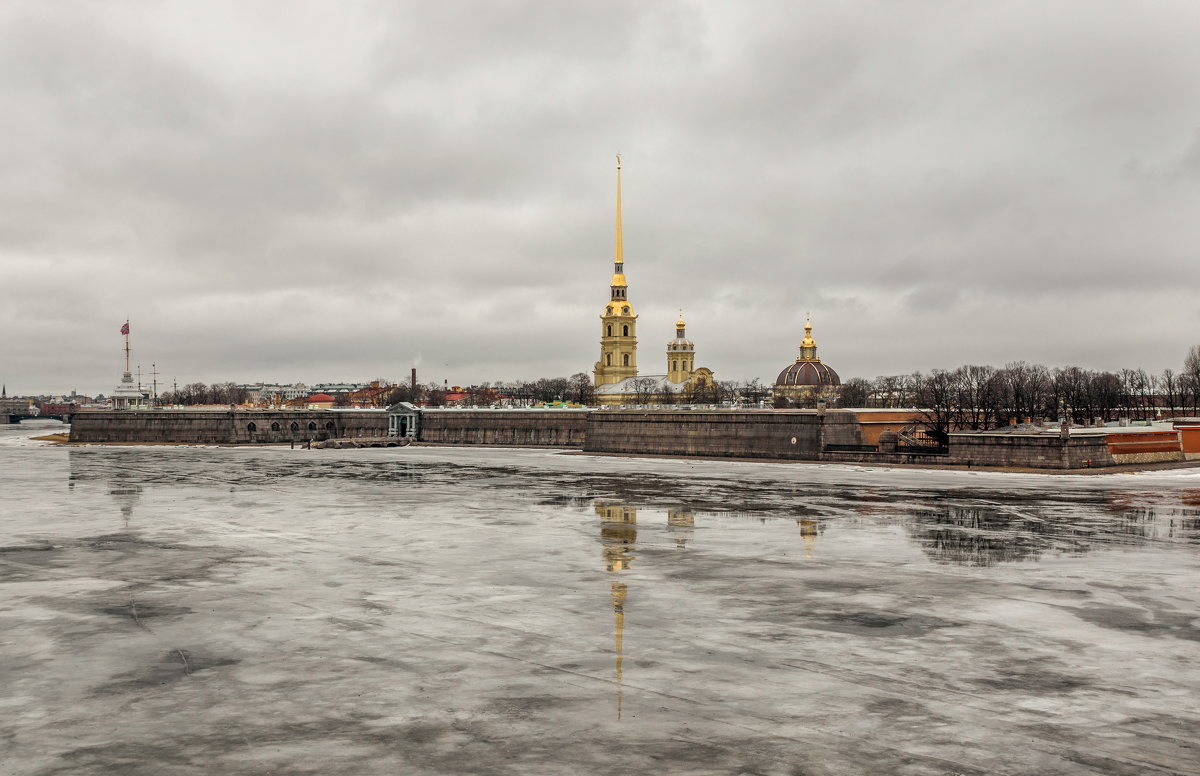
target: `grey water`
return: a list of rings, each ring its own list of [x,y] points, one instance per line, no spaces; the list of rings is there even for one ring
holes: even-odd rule
[[[417,447],[337,451],[272,448],[54,446],[29,439],[60,428],[29,423],[0,429],[0,774],[577,774],[632,772],[679,774],[1200,774],[1200,470],[1093,476],[1012,475],[817,465],[600,457],[540,450]]]

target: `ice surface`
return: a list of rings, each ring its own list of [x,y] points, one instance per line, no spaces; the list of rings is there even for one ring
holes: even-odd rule
[[[0,772],[7,774],[1086,774],[1199,773],[1200,482],[1194,470],[1086,477],[872,469],[859,467],[598,457],[529,450],[429,448],[342,450],[49,446],[27,440],[46,429],[0,426]]]

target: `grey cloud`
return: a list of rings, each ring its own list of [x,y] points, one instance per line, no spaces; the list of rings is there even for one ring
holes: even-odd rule
[[[0,321],[11,334],[0,357],[9,386],[105,390],[116,376],[115,325],[133,315],[139,353],[199,379],[308,379],[401,375],[417,356],[451,383],[587,371],[596,357],[596,314],[606,298],[612,246],[612,153],[625,152],[625,234],[631,297],[641,313],[642,364],[655,365],[681,305],[703,361],[724,377],[772,376],[794,353],[806,310],[813,310],[821,352],[845,377],[1022,359],[1110,367],[1116,345],[1147,368],[1178,367],[1198,315],[1188,290],[1199,285],[1196,169],[1200,60],[1189,34],[1200,12],[1182,1],[1146,9],[1079,2],[972,4],[923,3],[532,3],[289,4],[285,6],[80,4],[63,14],[20,3],[0,12],[0,271],[22,277],[24,292],[7,294]],[[1119,334],[1103,326],[1113,305],[1125,311]],[[45,359],[45,342],[66,358]]]

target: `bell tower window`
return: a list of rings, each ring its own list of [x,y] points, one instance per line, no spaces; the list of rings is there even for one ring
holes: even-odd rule
[[[611,324],[606,327],[606,336],[612,337],[612,328]]]
[[[629,354],[624,354],[623,357],[623,366],[629,366],[630,358]]]
[[[606,354],[606,366],[612,366],[612,355],[613,354],[610,353]]]

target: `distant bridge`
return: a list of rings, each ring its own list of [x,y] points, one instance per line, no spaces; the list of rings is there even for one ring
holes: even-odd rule
[[[65,424],[70,424],[72,416],[79,411],[78,405],[66,403],[46,403],[39,405],[33,405],[26,409],[11,407],[0,411],[0,416],[6,415],[8,424],[17,423],[27,419],[49,419],[58,420]]]

